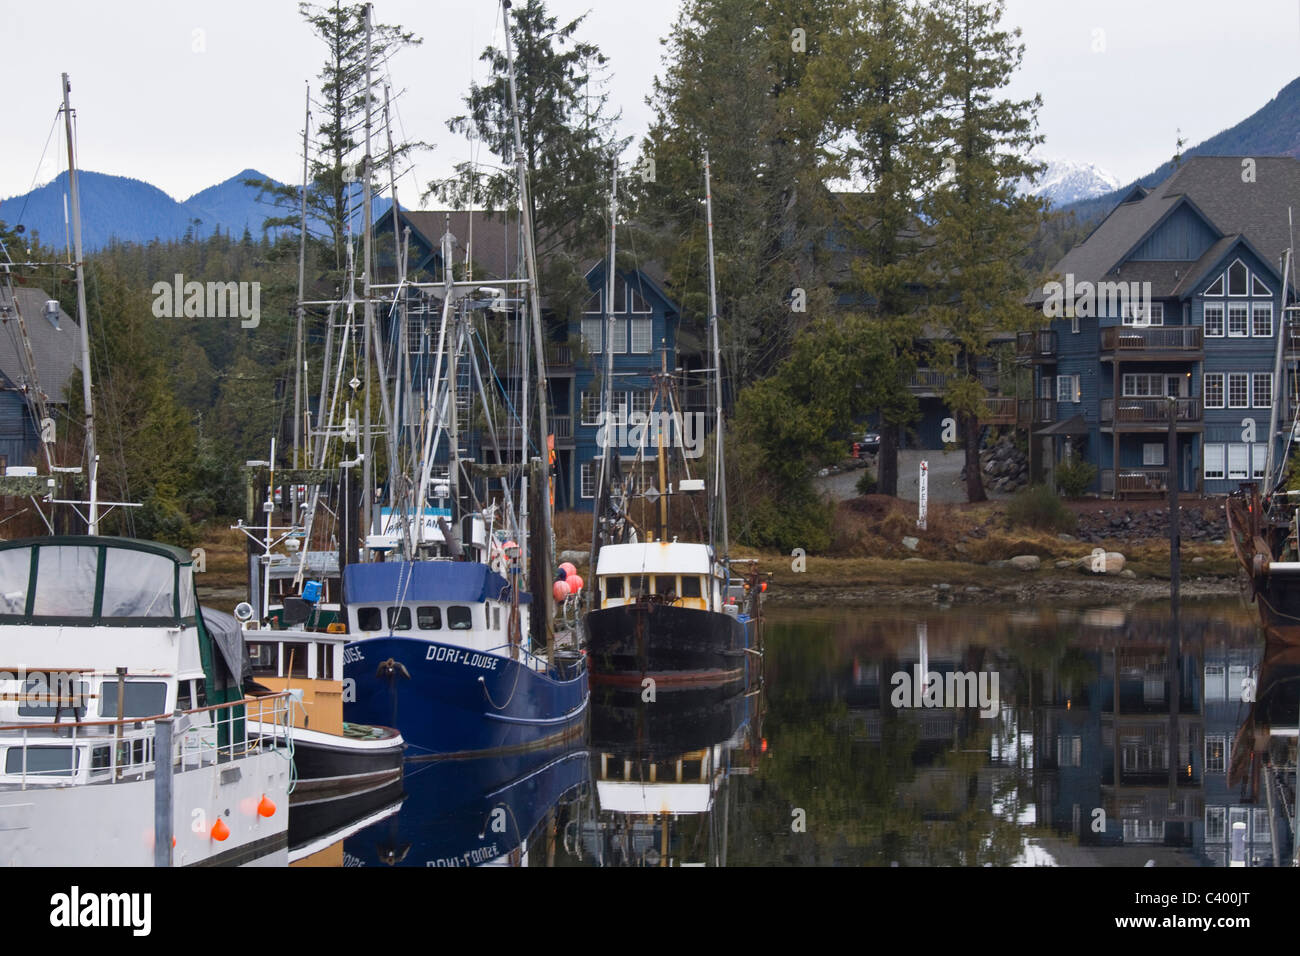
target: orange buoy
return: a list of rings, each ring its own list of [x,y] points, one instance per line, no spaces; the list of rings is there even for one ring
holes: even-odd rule
[[[553,587],[553,594],[556,601],[563,601],[568,597],[570,592],[569,586],[566,581],[556,581]]]
[[[581,591],[584,583],[582,577],[576,574],[570,574],[566,579],[565,583],[567,584],[571,593],[576,594]]]
[[[276,805],[264,794],[258,804],[257,813],[263,817],[270,818],[276,813]]]
[[[213,826],[211,830],[211,837],[218,841],[225,841],[230,835],[230,831],[227,825],[219,818]]]
[[[558,570],[562,572],[567,578],[576,574],[576,566],[570,562],[565,562],[560,564]]]

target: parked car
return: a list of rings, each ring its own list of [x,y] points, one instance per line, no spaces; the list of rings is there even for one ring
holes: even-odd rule
[[[873,431],[864,433],[854,444],[854,451],[855,457],[862,458],[869,454],[875,454],[879,452],[881,438],[879,433]]]

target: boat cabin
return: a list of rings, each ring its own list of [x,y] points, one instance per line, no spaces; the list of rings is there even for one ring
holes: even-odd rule
[[[152,728],[122,740],[120,725],[96,726],[93,722],[137,718],[136,731],[148,718],[240,699],[244,651],[238,637],[205,622],[198,609],[191,554],[178,548],[139,540],[93,536],[54,536],[0,543],[0,787],[16,782],[94,782],[97,775],[152,763]],[[74,746],[65,734],[34,728],[65,721],[73,738],[86,740]],[[190,720],[191,727],[213,729],[213,712],[205,711]],[[227,744],[234,725],[220,725],[220,745]],[[94,743],[117,733],[117,748]]]
[[[722,581],[711,560],[708,545],[673,542],[604,545],[599,552],[596,571],[596,584],[600,609],[616,607],[647,599],[659,600],[685,607],[707,610],[722,605]]]

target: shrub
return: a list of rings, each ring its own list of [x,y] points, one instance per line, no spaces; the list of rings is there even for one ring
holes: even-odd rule
[[[871,469],[864,469],[856,484],[856,491],[859,496],[863,496],[875,494],[877,489],[877,480]]]
[[[1097,478],[1098,470],[1096,466],[1078,456],[1058,463],[1055,474],[1057,487],[1066,498],[1077,498],[1083,496]]]
[[[1034,485],[1015,494],[1007,506],[1007,516],[1012,525],[1046,531],[1071,532],[1077,528],[1077,516],[1064,507],[1059,497],[1045,485]]]

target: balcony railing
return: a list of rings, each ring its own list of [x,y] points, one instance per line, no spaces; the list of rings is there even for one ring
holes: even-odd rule
[[[1008,424],[1015,424],[1017,420],[1017,399],[1013,397],[990,397],[985,400],[985,408],[979,419],[980,423],[997,425]]]
[[[1169,420],[1169,401],[1165,398],[1143,398],[1121,397],[1118,401],[1118,416],[1116,412],[1116,399],[1103,399],[1100,404],[1100,416],[1102,421],[1120,424],[1156,425],[1167,424]],[[1202,403],[1200,397],[1176,399],[1175,421],[1179,424],[1198,423],[1202,421]]]
[[[1017,331],[1016,346],[1016,353],[1018,357],[1027,358],[1033,361],[1055,361],[1057,350],[1057,332],[1052,330]]]
[[[915,392],[941,392],[950,381],[960,378],[964,374],[955,369],[918,368],[908,377],[907,387]],[[999,386],[998,376],[996,372],[982,370],[977,373],[977,378],[987,391],[997,391]]]
[[[1019,399],[1017,414],[1020,425],[1038,425],[1055,422],[1057,413],[1056,408],[1056,401],[1052,399],[1039,398],[1037,399]]]
[[[546,354],[546,363],[549,368],[565,368],[570,367],[574,364],[572,347],[566,344],[554,345],[547,345]]]
[[[1150,328],[1113,327],[1102,328],[1101,347],[1103,352],[1197,352],[1203,349],[1202,327],[1198,326],[1177,326]]]
[[[1114,472],[1107,470],[1103,474],[1102,488],[1103,492],[1112,490],[1119,494],[1162,494],[1168,492],[1169,468],[1121,468],[1116,476]]]
[[[551,420],[554,435],[557,440],[566,439],[572,439],[573,435],[572,422],[572,416],[568,415],[552,415]]]

